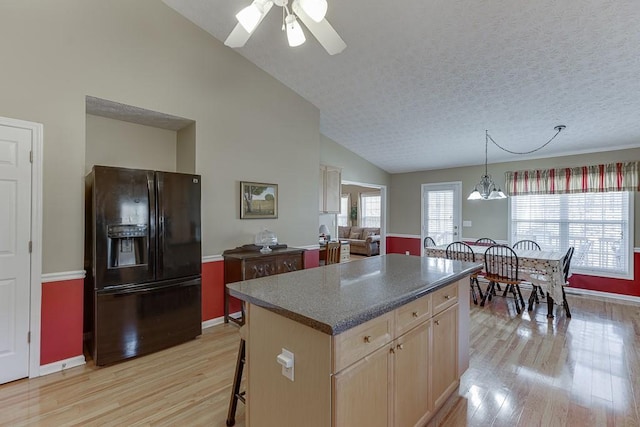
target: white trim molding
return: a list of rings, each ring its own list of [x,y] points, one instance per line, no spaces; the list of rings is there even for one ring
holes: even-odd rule
[[[223,255],[211,255],[209,256],[203,256],[202,258],[202,262],[203,264],[206,263],[222,261],[225,259],[221,256]]]
[[[222,316],[216,318],[207,320],[202,322],[202,329],[204,329],[218,325],[223,324],[224,322],[224,316]]]
[[[42,274],[41,283],[47,283],[64,281],[71,280],[75,280],[84,279],[86,276],[86,272],[83,270],[79,271],[72,271],[66,272],[48,273]]]
[[[202,329],[204,329],[222,324],[224,323],[224,316],[223,316],[207,320],[202,322]],[[230,313],[230,316],[237,317],[241,316],[241,312],[239,311],[234,313]]]
[[[416,239],[421,240],[421,236],[420,235],[410,234],[401,234],[393,233],[390,233],[386,234],[386,237],[409,238],[413,238]]]
[[[75,357],[74,357],[63,360],[58,361],[45,365],[39,366],[40,375],[46,375],[58,372],[75,367],[85,365],[86,361],[84,355],[80,355]]]
[[[564,286],[566,293],[571,294],[585,296],[598,297],[617,300],[635,303],[640,305],[640,297],[620,294],[598,291],[591,290],[578,288],[570,286]]]

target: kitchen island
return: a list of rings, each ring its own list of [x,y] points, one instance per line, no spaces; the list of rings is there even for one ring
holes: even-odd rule
[[[391,254],[342,264],[337,264],[227,285],[230,294],[247,302],[246,340],[247,344],[247,425],[260,426],[303,425],[308,426],[407,426],[424,424],[458,386],[460,377],[469,365],[469,275],[480,270],[483,265],[442,259]]]

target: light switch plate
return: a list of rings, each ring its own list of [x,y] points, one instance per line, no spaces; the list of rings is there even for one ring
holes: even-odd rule
[[[282,348],[282,352],[278,355],[276,359],[278,363],[282,366],[282,375],[294,382],[294,375],[295,363],[294,354],[286,349]]]

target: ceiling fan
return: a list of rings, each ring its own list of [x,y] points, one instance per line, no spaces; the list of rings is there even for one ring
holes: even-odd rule
[[[326,19],[327,0],[292,0],[291,11],[288,6],[289,0],[254,0],[251,4],[239,12],[236,16],[238,23],[224,42],[226,46],[236,48],[244,46],[253,32],[271,9],[274,4],[283,8],[283,31],[286,31],[289,44],[292,47],[298,46],[305,42],[305,36],[297,19],[300,19],[330,55],[338,54],[346,48],[346,44]]]

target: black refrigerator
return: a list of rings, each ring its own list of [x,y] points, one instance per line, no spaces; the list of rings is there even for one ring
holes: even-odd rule
[[[88,345],[96,365],[103,365],[156,351],[190,340],[201,334],[201,187],[199,175],[99,166],[95,166],[86,178],[85,235],[85,306],[84,327]]]

